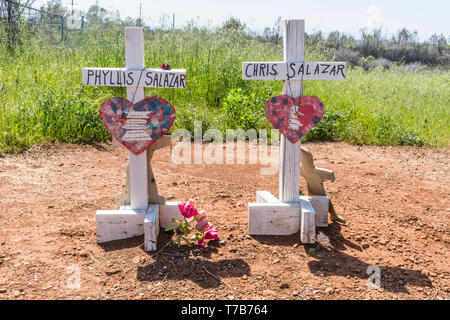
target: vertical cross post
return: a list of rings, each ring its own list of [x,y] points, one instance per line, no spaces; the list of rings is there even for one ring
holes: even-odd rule
[[[129,163],[130,185],[130,205],[131,209],[147,209],[148,205],[147,162],[147,151],[142,152],[138,156],[129,151]],[[144,56],[144,37],[143,28],[139,27],[127,27],[125,30],[125,53],[126,69],[142,69],[145,67]],[[133,103],[143,100],[145,97],[144,87],[127,87],[127,99]]]
[[[279,177],[279,198],[281,202],[288,203],[299,203],[300,164],[300,160],[301,140],[294,144],[289,141],[283,134],[280,138],[280,154]],[[304,20],[284,20],[284,59],[286,63],[296,63],[303,62],[304,56]],[[302,80],[284,80],[283,94],[296,98],[303,95],[303,91]]]

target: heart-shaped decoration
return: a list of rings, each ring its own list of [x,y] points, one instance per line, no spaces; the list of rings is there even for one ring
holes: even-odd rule
[[[282,95],[280,96],[273,97],[267,101],[265,108],[265,112],[268,119],[277,130],[293,143],[296,143],[314,127],[319,123],[322,118],[324,111],[324,106],[318,97],[312,96],[301,96],[295,99],[287,95]]]
[[[153,96],[133,104],[126,99],[118,97],[111,98],[102,104],[99,111],[100,117],[108,131],[122,144],[129,150],[137,155],[141,153],[145,150],[157,140],[168,132],[172,125],[175,119],[175,109],[169,102],[159,97]]]

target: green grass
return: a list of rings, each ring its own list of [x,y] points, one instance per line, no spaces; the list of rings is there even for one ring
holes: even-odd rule
[[[0,152],[18,152],[38,143],[53,141],[77,143],[91,143],[108,141],[111,137],[102,124],[98,114],[100,104],[112,96],[126,96],[125,88],[85,87],[81,86],[81,67],[124,67],[124,44],[122,27],[113,27],[71,32],[64,44],[52,44],[47,35],[38,34],[24,39],[24,46],[11,58],[2,46],[0,50],[0,89],[0,124]],[[321,124],[307,135],[306,140],[339,140],[360,144],[393,145],[422,145],[448,147],[449,143],[450,71],[434,69],[414,73],[405,71],[403,67],[394,67],[389,70],[377,70],[366,72],[358,68],[348,69],[346,81],[304,81],[305,95],[318,95],[327,109]],[[187,68],[187,88],[175,90],[175,100],[172,99],[172,89],[146,89],[146,96],[158,95],[174,103],[178,116],[173,128],[185,128],[193,132],[193,121],[203,120],[203,128],[271,128],[264,115],[264,104],[271,96],[281,94],[282,81],[243,81],[241,77],[241,65],[243,61],[283,60],[282,47],[267,43],[262,43],[239,34],[226,34],[193,28],[173,32],[147,31],[145,35],[146,67],[158,67],[162,62],[169,61],[173,68]],[[328,59],[326,53],[314,47],[307,47],[305,61],[323,61]]]

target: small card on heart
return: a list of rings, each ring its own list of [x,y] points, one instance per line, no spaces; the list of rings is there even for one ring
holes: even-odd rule
[[[175,109],[171,104],[162,98],[154,96],[145,99],[134,104],[126,99],[119,97],[111,98],[104,102],[100,108],[99,114],[105,126],[115,139],[116,139],[129,150],[137,155],[143,152],[157,140],[169,131],[175,119]]]
[[[324,110],[324,106],[318,97],[312,96],[301,96],[295,99],[287,95],[283,95],[279,96],[273,97],[267,101],[265,108],[265,112],[268,119],[272,124],[274,128],[279,130],[287,139],[293,143],[296,143],[314,127],[319,123],[323,116]]]

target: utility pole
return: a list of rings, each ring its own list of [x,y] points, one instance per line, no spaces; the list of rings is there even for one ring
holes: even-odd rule
[[[140,3],[139,14],[139,26],[142,26],[142,20],[141,15],[142,7],[142,3]]]
[[[172,29],[173,31],[175,27],[175,13],[173,13]]]

